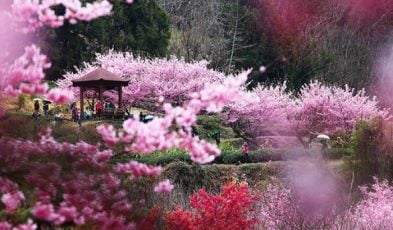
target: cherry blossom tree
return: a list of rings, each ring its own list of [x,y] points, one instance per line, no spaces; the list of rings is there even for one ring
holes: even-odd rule
[[[289,93],[286,93],[285,82],[283,85],[273,86],[264,86],[260,85],[251,91],[245,91],[234,103],[230,104],[229,108],[225,115],[229,123],[236,129],[243,129],[244,135],[247,138],[254,138],[265,131],[269,127],[276,125],[280,125],[289,128],[288,115],[294,106],[293,100],[291,98]]]
[[[167,102],[176,105],[182,105],[189,97],[190,93],[200,91],[205,85],[215,82],[222,82],[225,76],[221,73],[207,68],[208,62],[202,61],[192,63],[188,63],[183,60],[172,57],[168,59],[162,59],[158,58],[152,59],[147,59],[135,56],[131,53],[118,53],[114,51],[110,51],[105,54],[97,54],[96,62],[90,63],[86,63],[74,73],[69,72],[64,75],[64,79],[58,80],[58,87],[65,89],[72,89],[75,94],[79,94],[79,88],[72,88],[72,80],[79,78],[98,67],[102,67],[126,79],[130,80],[129,84],[123,91],[124,102],[129,105],[140,100],[145,101],[156,102],[160,97],[164,97]],[[116,95],[107,94],[115,99]]]
[[[381,117],[388,120],[390,117],[388,110],[379,107],[377,98],[367,96],[364,89],[357,92],[347,86],[344,89],[336,86],[326,86],[317,81],[313,81],[308,85],[303,86],[300,92],[299,98],[295,101],[296,107],[290,117],[291,122],[296,132],[299,139],[306,145],[303,139],[305,137],[309,137],[311,142],[312,135],[318,133],[333,134],[338,131],[342,131],[351,133],[357,121],[362,120],[369,120],[376,117]]]

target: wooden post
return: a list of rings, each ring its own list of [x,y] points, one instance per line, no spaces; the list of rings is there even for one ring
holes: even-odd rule
[[[118,98],[119,96],[118,101],[118,105],[119,103],[118,108],[122,108],[122,86],[119,86],[118,93]]]
[[[102,104],[103,102],[103,87],[101,84],[99,87],[99,99],[101,102]]]
[[[84,88],[82,87],[80,87],[80,119],[84,118]]]

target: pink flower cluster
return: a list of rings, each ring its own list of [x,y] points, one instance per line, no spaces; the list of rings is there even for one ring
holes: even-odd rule
[[[159,166],[148,166],[142,163],[141,163],[134,161],[130,161],[132,162],[122,164],[122,163],[117,164],[115,170],[116,172],[124,174],[130,174],[132,179],[137,179],[143,176],[157,176],[159,175],[161,171],[161,167]]]
[[[119,139],[117,136],[116,132],[112,126],[99,125],[96,129],[98,133],[99,134],[100,134],[104,142],[107,147],[112,147],[116,145],[118,143]]]
[[[2,203],[5,205],[8,212],[12,212],[16,210],[21,203],[25,198],[22,192],[18,190],[18,185],[14,183],[6,178],[0,177],[0,193],[2,194],[1,199]]]
[[[350,219],[351,219],[356,229],[391,229],[393,225],[393,187],[389,185],[388,181],[385,180],[381,182],[375,179],[375,183],[368,190],[367,187],[360,187],[364,197],[355,207],[353,211],[350,215]]]
[[[0,87],[6,94],[10,95],[15,96],[21,93],[32,94],[44,94],[47,90],[49,86],[45,83],[41,83],[45,76],[44,70],[49,68],[50,64],[47,60],[46,56],[41,54],[39,48],[34,45],[25,48],[25,52],[22,56],[15,60],[13,64],[9,66],[5,66],[1,71],[3,76],[2,75],[2,80],[0,83]]]
[[[27,223],[18,225],[18,226],[13,227],[12,224],[11,224],[7,222],[0,222],[0,229],[3,230],[35,230],[37,229],[37,225],[30,219],[28,219]]]
[[[162,181],[156,186],[155,185],[154,191],[158,193],[166,193],[171,192],[174,187],[167,178],[166,180]]]
[[[47,92],[45,96],[46,98],[54,103],[61,104],[67,103],[73,100],[74,96],[73,92],[71,90],[56,88],[49,90],[49,92]]]
[[[12,6],[12,11],[13,15],[22,28],[24,32],[31,32],[45,25],[55,28],[63,25],[65,20],[67,20],[74,25],[78,20],[85,21],[89,21],[99,17],[109,15],[112,9],[112,5],[106,0],[100,1],[96,1],[92,3],[87,3],[84,7],[80,0],[14,0]],[[59,5],[64,6],[65,10],[64,15],[57,15],[52,7]]]
[[[132,222],[127,221],[127,217],[132,214],[132,207],[127,194],[129,192],[122,182],[121,177],[108,162],[113,154],[110,150],[100,150],[98,145],[92,145],[82,142],[74,144],[56,142],[51,135],[50,129],[41,133],[41,139],[37,142],[4,138],[0,138],[0,144],[2,148],[0,155],[0,167],[4,176],[1,180],[0,187],[3,194],[2,199],[10,210],[16,208],[23,198],[23,194],[18,192],[16,184],[10,182],[7,178],[15,174],[23,176],[18,183],[24,187],[33,187],[33,205],[32,213],[35,218],[57,225],[62,225],[66,223],[72,223],[76,225],[93,224],[98,229],[108,229],[112,224],[120,229],[126,229],[133,226]]]

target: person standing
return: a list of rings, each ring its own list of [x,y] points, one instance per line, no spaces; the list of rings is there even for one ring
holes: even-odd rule
[[[101,101],[98,101],[96,105],[96,113],[97,117],[100,117],[101,119],[101,115],[103,108],[103,103],[102,105]]]
[[[44,101],[43,108],[43,109],[45,117],[49,116],[48,115],[49,105],[49,103],[45,103]]]
[[[77,118],[79,118],[78,114],[78,110],[76,104],[76,102],[74,102],[72,106],[72,117],[74,122],[76,122],[80,119]]]
[[[248,156],[249,152],[249,148],[247,142],[244,142],[243,146],[243,150],[244,160],[245,163],[249,161],[249,154]]]
[[[34,113],[35,111],[38,115],[40,108],[40,106],[38,101],[39,100],[35,101],[34,106]]]
[[[246,157],[247,155],[248,157],[249,149],[247,142],[244,142],[243,147],[243,153]]]
[[[34,104],[34,109],[33,116],[36,121],[39,119],[39,114],[40,106],[38,100],[36,100]]]
[[[221,138],[220,131],[217,132],[219,133],[216,133],[215,137],[216,145],[219,146],[221,142]]]

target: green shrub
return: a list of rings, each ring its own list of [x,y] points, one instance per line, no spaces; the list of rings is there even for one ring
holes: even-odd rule
[[[138,159],[135,160],[151,165],[161,165],[163,166],[169,164],[173,162],[179,161],[188,163],[192,163],[190,156],[184,150],[176,149],[170,149],[170,150],[162,152],[158,152],[151,154],[142,156]]]
[[[24,109],[24,107],[26,103],[26,96],[23,94],[19,94],[17,100],[18,111],[19,109],[20,111],[23,107]]]
[[[204,129],[213,131],[215,130],[219,130],[221,125],[221,120],[219,116],[213,115],[202,115],[198,116],[197,124],[203,127]]]
[[[340,159],[346,156],[351,156],[354,152],[355,151],[351,148],[331,148],[327,150],[327,158],[332,159]]]
[[[101,137],[96,130],[96,124],[92,123],[88,123],[90,124],[83,124],[80,130],[80,139],[90,144],[95,144],[102,141],[102,139]]]
[[[48,126],[45,120],[41,120],[37,123],[32,116],[19,115],[15,114],[7,114],[7,116],[0,120],[0,136],[6,136],[15,138],[30,139],[37,139],[37,133]]]
[[[247,160],[243,153],[234,152],[232,153],[223,153],[222,160],[223,164],[230,164],[245,163]]]
[[[205,173],[201,165],[197,164],[193,164],[191,165],[184,162],[173,162],[166,167],[162,174],[163,178],[169,178],[175,184],[182,187],[184,192],[190,194],[197,190],[205,185]]]
[[[240,148],[234,146],[232,142],[228,141],[222,141],[219,146],[220,150],[223,152],[231,152],[240,151]]]
[[[223,142],[228,143],[232,146],[237,149],[241,149],[241,148],[244,143],[244,139],[240,138],[234,138],[230,139],[227,139],[222,142],[225,143]]]
[[[78,136],[72,135],[65,135],[67,136],[62,136],[57,138],[57,141],[61,143],[63,142],[76,143],[80,140],[79,139]]]
[[[59,127],[52,129],[52,134],[54,138],[60,142],[68,141],[72,143],[74,143],[78,142],[79,138],[78,128],[64,124]]]
[[[239,166],[239,172],[243,179],[244,178],[252,187],[260,181],[269,179],[273,174],[277,173],[270,169],[270,167],[265,164],[243,164]]]
[[[223,123],[221,119],[218,115],[199,115],[198,117],[197,124],[195,127],[198,136],[204,139],[209,139],[213,137],[211,136],[219,131],[220,131],[221,137],[222,138],[231,138],[235,137],[235,134],[231,128],[223,126]]]
[[[354,148],[354,153],[353,157],[349,162],[351,167],[356,173],[355,177],[358,183],[364,183],[371,182],[373,176],[392,178],[393,174],[392,163],[393,146],[391,146],[392,142],[386,135],[385,132],[388,129],[392,129],[391,125],[379,119],[377,119],[369,122],[362,121],[357,124],[352,140]]]
[[[354,151],[354,153],[349,160],[350,165],[355,172],[355,177],[357,183],[363,184],[373,181],[372,177],[376,176],[380,178],[386,178],[390,180],[393,178],[393,139],[392,141],[393,126],[390,122],[379,119],[375,119],[369,122],[362,121],[357,124],[352,140]]]

